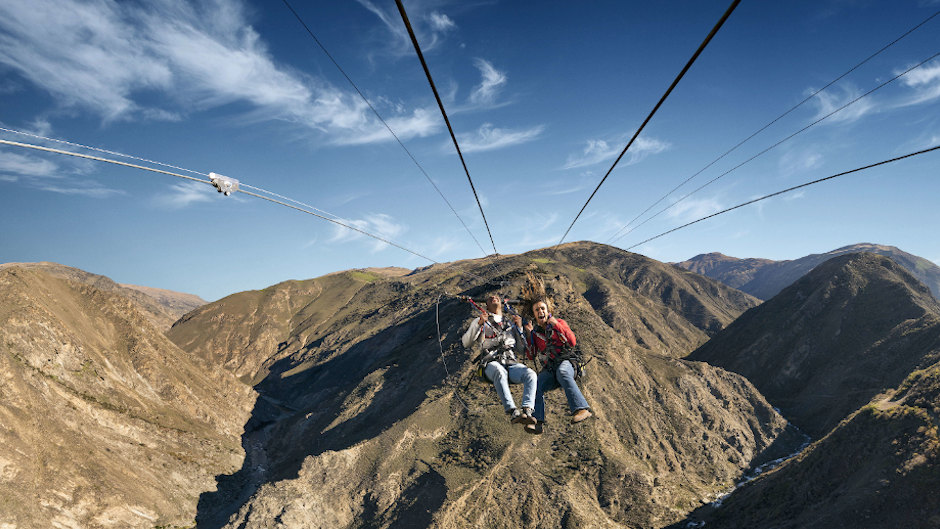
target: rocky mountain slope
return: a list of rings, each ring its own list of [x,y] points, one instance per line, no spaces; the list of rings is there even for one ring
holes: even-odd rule
[[[925,369],[914,372],[897,388],[853,413],[830,433],[796,458],[739,489],[717,509],[702,508],[691,521],[716,529],[741,529],[757,527],[774,527],[782,529],[824,529],[844,527],[934,529],[940,526],[940,457],[940,362]],[[687,521],[675,527],[687,527]]]
[[[673,523],[732,484],[748,466],[786,450],[792,439],[785,422],[744,378],[707,365],[679,360],[758,301],[706,278],[593,242],[573,244],[485,262],[477,260],[435,265],[393,278],[370,271],[352,271],[234,295],[196,310],[178,322],[167,334],[184,350],[229,369],[261,392],[242,440],[248,455],[240,471],[219,478],[219,490],[201,495],[197,519],[200,527],[331,527],[660,527]],[[527,270],[546,278],[557,304],[556,314],[570,322],[584,351],[594,356],[581,385],[597,416],[582,424],[569,425],[561,391],[547,395],[548,422],[543,436],[529,436],[507,421],[491,385],[468,379],[473,366],[458,340],[475,310],[452,297],[457,294],[480,296],[497,288],[511,297],[519,295]]]
[[[41,266],[5,266],[0,272],[0,448],[0,525],[6,529],[60,528],[152,528],[190,525],[200,492],[215,489],[214,476],[238,468],[244,459],[239,440],[254,399],[251,391],[226,372],[213,368],[176,347],[153,322],[155,313],[142,309],[104,277],[89,275],[76,282]]]
[[[834,257],[850,253],[867,252],[887,256],[905,268],[919,280],[929,287],[934,297],[940,298],[940,267],[928,260],[905,252],[895,247],[866,243],[859,243],[821,254],[812,254],[796,260],[776,261],[755,258],[739,259],[718,253],[702,254],[681,263],[675,263],[675,266],[710,277],[761,299],[769,299],[817,266]]]
[[[198,296],[161,289],[132,285],[118,284],[106,276],[90,273],[83,270],[54,263],[42,262],[38,263],[8,263],[0,264],[0,271],[11,268],[39,270],[48,275],[90,285],[100,290],[117,293],[131,300],[153,324],[162,330],[166,330],[182,315],[206,303]]]
[[[825,435],[844,418],[882,392],[898,386],[913,370],[924,367],[937,359],[940,352],[940,306],[925,287],[893,260],[874,254],[845,254],[821,265],[770,300],[744,314],[724,331],[690,355],[688,359],[704,361],[744,375],[795,424],[815,438]]]

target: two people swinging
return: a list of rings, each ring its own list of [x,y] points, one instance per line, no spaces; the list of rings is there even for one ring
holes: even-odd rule
[[[536,296],[530,305],[534,321],[523,324],[522,317],[514,313],[509,319],[503,314],[501,298],[493,293],[486,298],[486,310],[472,321],[462,340],[464,346],[472,349],[479,348],[478,360],[485,378],[492,382],[499,398],[512,423],[523,424],[527,433],[542,434],[545,417],[544,393],[560,387],[564,390],[574,424],[592,416],[590,407],[575,381],[579,374],[580,364],[575,347],[576,337],[565,321],[552,315],[551,300],[545,295]],[[516,407],[508,384],[523,384],[522,409]],[[523,353],[540,368],[539,375],[516,358]]]

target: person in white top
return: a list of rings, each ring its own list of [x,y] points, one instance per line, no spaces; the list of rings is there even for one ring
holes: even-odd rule
[[[495,294],[487,296],[486,310],[471,322],[462,339],[465,348],[481,351],[479,356],[484,376],[493,383],[498,397],[513,424],[533,425],[537,422],[534,416],[534,410],[537,377],[534,371],[516,359],[516,353],[522,353],[525,348],[525,339],[520,328],[503,315],[500,297]],[[523,385],[522,409],[517,408],[509,387],[510,383]]]

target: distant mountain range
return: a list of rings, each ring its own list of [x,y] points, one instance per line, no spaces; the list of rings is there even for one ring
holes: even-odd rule
[[[149,320],[162,330],[166,330],[182,315],[206,303],[206,301],[195,295],[148,287],[120,284],[104,276],[87,272],[76,268],[48,262],[38,263],[10,263],[0,264],[0,271],[11,268],[38,270],[50,276],[74,281],[95,287],[100,290],[114,292],[135,302]]]
[[[712,278],[764,300],[769,299],[820,264],[836,256],[852,253],[865,252],[880,254],[889,257],[906,269],[929,288],[935,298],[940,298],[940,267],[928,260],[905,252],[895,247],[866,243],[859,243],[821,254],[813,254],[794,260],[777,261],[756,258],[740,259],[717,253],[702,254],[674,265]]]
[[[717,528],[940,527],[940,306],[924,285],[896,260],[869,253],[834,255],[764,302],[708,277],[604,245],[580,242],[497,259],[457,261],[416,269],[360,269],[243,292],[192,309],[167,329],[160,324],[180,297],[161,300],[77,269],[32,265],[0,265],[0,490],[0,528],[65,527],[104,528],[252,528],[529,527]],[[508,422],[490,384],[473,380],[471,356],[459,339],[477,310],[456,296],[519,295],[527,272],[543,278],[556,303],[555,315],[569,322],[590,362],[580,384],[596,415],[582,424],[569,424],[563,392],[548,393],[545,434],[532,437]],[[795,452],[805,441],[811,435],[809,448],[735,489],[748,472]],[[734,489],[718,509],[710,502]]]
[[[701,513],[710,528],[786,527],[791,528],[871,527],[940,528],[940,305],[916,279],[893,260],[876,254],[849,254],[830,259],[768,301],[750,311],[689,356],[746,375],[782,413],[819,440],[803,454],[735,492],[720,509]]]

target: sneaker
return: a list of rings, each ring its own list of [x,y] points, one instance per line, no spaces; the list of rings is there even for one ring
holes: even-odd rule
[[[524,426],[525,432],[530,434],[539,435],[543,433],[543,427],[541,423],[535,424],[528,424]]]
[[[573,423],[577,423],[581,422],[585,420],[593,415],[588,409],[580,409],[575,412],[572,417],[571,422]]]
[[[527,425],[534,425],[538,423],[537,419],[534,416],[534,411],[532,408],[524,407],[523,406],[522,411],[523,418],[520,422]]]
[[[522,412],[518,409],[514,408],[508,412],[506,412],[510,414],[510,421],[513,425],[521,422],[524,420],[524,416]]]

